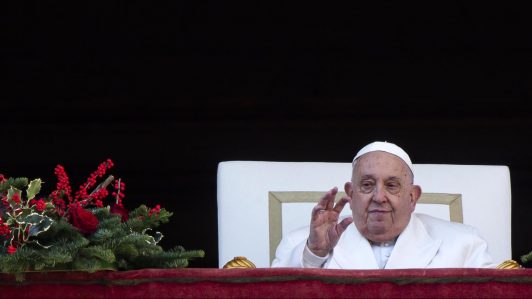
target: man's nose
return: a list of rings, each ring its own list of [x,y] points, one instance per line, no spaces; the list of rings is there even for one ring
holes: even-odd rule
[[[383,186],[377,185],[374,190],[372,198],[372,200],[381,204],[386,202],[387,201],[385,188]]]

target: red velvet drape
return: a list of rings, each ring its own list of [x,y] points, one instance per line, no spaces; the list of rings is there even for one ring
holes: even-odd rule
[[[493,269],[417,269],[395,270],[333,270],[311,269],[201,269],[187,268],[185,269],[150,269],[121,272],[104,271],[95,273],[73,272],[26,273],[20,274],[0,274],[0,298],[132,298],[330,298],[517,298],[532,298],[532,269],[505,270]]]

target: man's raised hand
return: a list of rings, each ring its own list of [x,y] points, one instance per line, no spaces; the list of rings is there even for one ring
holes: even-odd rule
[[[339,216],[345,205],[351,199],[344,195],[336,204],[334,203],[338,188],[334,187],[324,195],[313,209],[312,212],[309,237],[307,241],[308,248],[317,256],[326,256],[336,245],[341,235],[345,230],[353,221],[352,217],[347,217],[338,223]]]

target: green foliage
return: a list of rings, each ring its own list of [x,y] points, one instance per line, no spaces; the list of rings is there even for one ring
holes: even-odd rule
[[[128,269],[155,268],[180,268],[188,266],[188,260],[193,258],[202,257],[204,256],[204,252],[200,250],[187,251],[182,247],[178,246],[168,251],[161,251],[152,253],[150,256],[142,255],[137,257],[130,262]]]
[[[21,178],[13,179],[11,178],[2,183],[2,188],[5,188],[0,205],[0,223],[5,225],[10,228],[9,234],[3,233],[1,240],[5,248],[9,244],[15,243],[22,247],[29,243],[41,244],[36,240],[32,240],[32,238],[48,230],[55,220],[46,215],[46,206],[38,210],[35,204],[30,204],[30,202],[40,190],[41,186],[41,179],[32,180],[28,185],[28,178]],[[27,187],[26,192],[26,198],[24,198],[21,189]]]
[[[5,192],[12,187],[20,190],[26,188],[27,185],[28,187],[28,179],[24,177],[20,177],[22,178],[10,178],[5,181],[0,183],[0,192],[3,193]]]
[[[25,246],[21,248],[14,254],[10,255],[8,254],[0,255],[0,272],[16,272],[66,269],[72,269],[72,263],[79,250],[84,247],[89,245],[89,241],[80,234],[76,229],[63,219],[58,220],[60,221],[55,221],[46,232],[41,233],[38,237],[38,243],[44,246],[40,246],[35,243],[29,243]]]
[[[142,205],[130,212],[128,224],[132,230],[137,232],[141,232],[148,228],[155,228],[164,223],[168,223],[170,217],[174,214],[165,210],[167,209],[162,208],[159,213],[155,213],[150,215],[149,210],[145,205]]]
[[[28,187],[27,190],[27,199],[30,200],[34,198],[36,194],[38,194],[40,191],[42,183],[40,179],[35,179],[30,182]]]
[[[144,268],[173,268],[186,267],[191,259],[204,257],[204,252],[200,250],[187,251],[182,246],[166,251],[158,245],[163,235],[154,229],[167,222],[173,213],[157,206],[152,209],[142,205],[129,213],[129,219],[122,223],[122,215],[112,214],[109,206],[98,208],[90,208],[103,205],[103,199],[107,194],[104,189],[115,179],[111,175],[91,192],[87,189],[94,185],[93,179],[101,176],[111,167],[113,162],[109,159],[98,167],[84,186],[72,198],[67,175],[59,164],[55,170],[59,180],[57,188],[49,197],[37,199],[37,194],[41,191],[42,181],[34,178],[30,183],[27,178],[9,178],[5,180],[2,175],[0,184],[0,272],[16,272],[60,270],[86,271],[91,272],[102,270],[126,270]],[[118,203],[113,212],[126,213],[122,203],[124,186],[119,179],[116,188],[118,194],[112,199]]]
[[[111,249],[106,249],[101,246],[97,245],[96,246],[92,246],[81,248],[78,252],[73,264],[73,268],[77,270],[82,270],[90,272],[93,272],[106,269],[113,270],[115,269],[114,264],[116,260],[114,253]]]
[[[527,254],[523,255],[522,255],[520,259],[523,264],[527,264],[532,262],[532,251]]]
[[[0,272],[13,272],[59,270],[72,270],[92,272],[102,270],[126,270],[146,268],[176,268],[187,267],[190,259],[204,257],[204,252],[200,250],[188,251],[181,247],[177,247],[168,251],[157,245],[156,238],[148,233],[161,224],[167,222],[172,213],[161,209],[159,213],[150,215],[147,207],[141,206],[130,213],[128,221],[122,223],[119,215],[111,214],[108,207],[100,208],[92,210],[100,222],[97,231],[89,236],[84,236],[64,218],[60,218],[52,223],[48,229],[35,237],[35,242],[31,242],[18,250],[13,254],[7,254],[4,247],[0,255]]]

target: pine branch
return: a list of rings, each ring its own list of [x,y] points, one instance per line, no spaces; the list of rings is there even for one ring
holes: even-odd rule
[[[0,192],[3,193],[7,191],[10,187],[13,187],[19,190],[21,190],[25,188],[28,184],[28,179],[24,177],[20,177],[22,178],[10,178],[6,181],[0,183]]]
[[[185,251],[183,247],[178,247],[169,251],[162,251],[156,254],[148,256],[140,256],[135,259],[128,264],[128,269],[155,268],[178,268],[187,267],[189,259],[204,257],[204,252],[200,250],[190,251]]]
[[[526,263],[532,262],[532,251],[528,253],[528,254],[521,256],[521,260],[523,264],[528,264]]]

